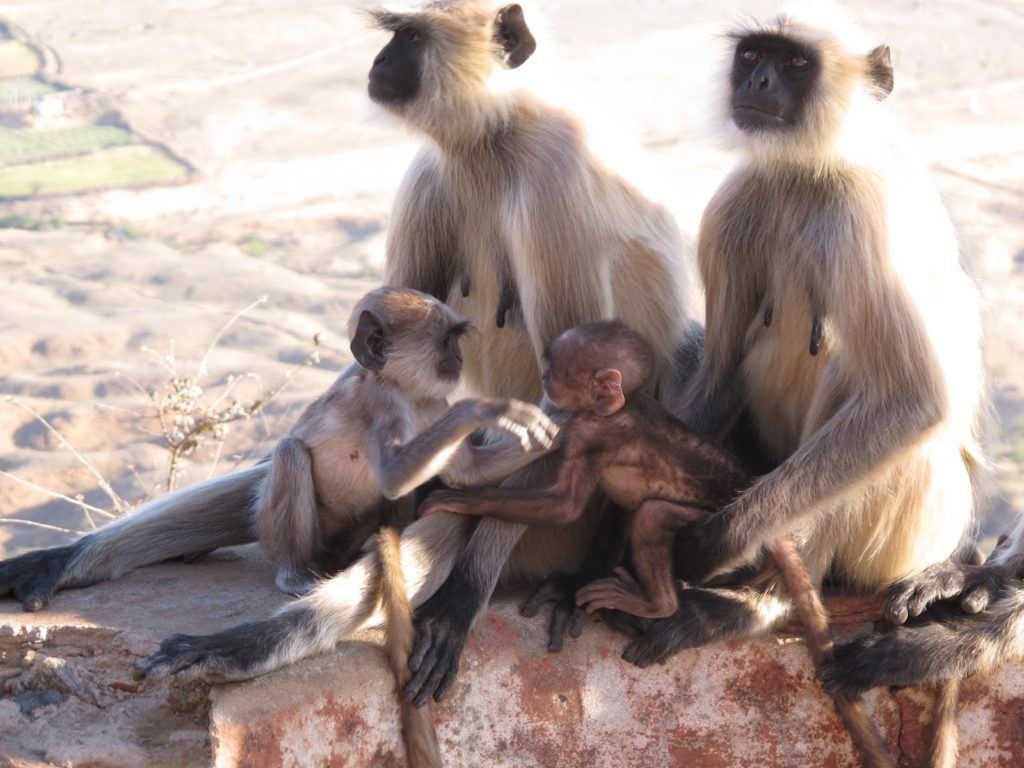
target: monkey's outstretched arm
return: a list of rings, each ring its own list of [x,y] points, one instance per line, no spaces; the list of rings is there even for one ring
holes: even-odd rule
[[[480,489],[471,491],[443,490],[432,493],[421,508],[422,515],[445,512],[494,518],[508,522],[535,525],[566,525],[578,520],[588,499],[598,484],[598,475],[582,460],[570,461],[563,459],[556,482],[544,488],[518,488]]]
[[[438,420],[407,443],[401,442],[406,428],[404,421],[396,414],[386,414],[375,419],[370,429],[368,455],[380,488],[386,498],[395,499],[405,495],[440,472],[471,433],[482,426],[503,429],[519,438],[522,452],[527,452],[535,445],[548,449],[552,443],[558,427],[536,406],[518,401],[494,400],[465,400],[455,404]]]
[[[536,446],[527,451],[523,450],[521,442],[510,437],[502,437],[496,441],[478,446],[464,442],[446,468],[439,473],[444,484],[457,488],[462,487],[492,485],[550,452],[553,448]]]

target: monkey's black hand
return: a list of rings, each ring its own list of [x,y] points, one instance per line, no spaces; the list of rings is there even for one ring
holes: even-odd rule
[[[402,693],[404,699],[418,707],[424,706],[431,696],[438,702],[442,701],[454,682],[458,671],[460,658],[476,616],[483,603],[476,590],[460,572],[453,571],[441,588],[416,611],[415,622],[418,637],[409,660],[409,666],[413,674]]]
[[[575,605],[575,592],[591,579],[586,575],[557,572],[547,578],[526,600],[520,607],[520,614],[527,617],[535,617],[543,605],[549,602],[554,602],[549,627],[549,638],[547,648],[549,652],[558,652],[563,649],[566,630],[572,638],[578,638],[588,620],[588,615],[584,608]]]
[[[21,602],[26,612],[36,612],[45,607],[59,586],[61,578],[65,573],[76,550],[75,544],[66,546],[31,552],[0,562],[0,597],[11,593],[15,599]]]
[[[957,600],[965,613],[974,614],[986,609],[990,603],[1006,592],[1014,576],[1012,569],[999,565],[969,565],[943,560],[893,586],[885,600],[885,614],[889,621],[897,625],[905,623],[908,618],[919,616],[933,603],[948,600]]]
[[[681,589],[678,594],[679,606],[675,614],[667,618],[655,620],[646,631],[626,646],[621,658],[643,669],[654,663],[663,663],[674,654],[685,648],[699,647],[719,639],[738,635],[751,624],[750,610],[722,593],[704,589]]]
[[[260,621],[240,625],[215,634],[203,636],[173,635],[162,642],[159,651],[144,659],[134,662],[132,674],[135,680],[141,680],[149,676],[165,676],[183,673],[188,677],[200,677],[213,682],[247,679],[280,666],[279,649],[295,639],[305,617],[301,612],[291,612]]]

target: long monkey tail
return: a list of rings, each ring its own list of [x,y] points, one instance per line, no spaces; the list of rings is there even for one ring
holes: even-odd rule
[[[833,644],[829,630],[829,618],[819,594],[812,581],[802,558],[793,540],[788,537],[780,537],[770,547],[771,554],[782,575],[805,630],[809,649],[816,668],[820,667],[832,654]],[[865,765],[871,768],[895,768],[896,764],[890,750],[865,709],[859,695],[833,694],[835,705]]]
[[[411,609],[401,562],[398,534],[392,528],[382,528],[377,537],[381,569],[381,595],[385,617],[385,644],[399,694],[411,677],[407,663],[415,641]],[[410,768],[441,768],[442,762],[430,704],[418,709],[413,703],[401,700],[401,711],[404,741]]]

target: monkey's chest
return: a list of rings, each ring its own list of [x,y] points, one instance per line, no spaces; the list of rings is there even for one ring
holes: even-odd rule
[[[832,357],[834,346],[829,336],[828,319],[820,302],[816,301],[808,280],[779,275],[769,282],[770,286],[755,316],[750,319],[747,329],[742,370],[749,406],[762,434],[778,456],[788,455],[799,445],[805,428],[806,418],[825,367]]]

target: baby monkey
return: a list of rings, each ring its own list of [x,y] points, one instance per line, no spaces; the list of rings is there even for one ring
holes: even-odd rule
[[[640,335],[619,321],[606,321],[580,326],[558,336],[543,357],[543,385],[552,404],[573,415],[561,430],[561,461],[555,483],[543,489],[444,490],[431,494],[421,509],[424,514],[446,511],[470,515],[484,515],[515,523],[565,525],[577,520],[597,486],[613,501],[631,513],[630,534],[635,579],[625,568],[617,568],[611,577],[594,581],[577,591],[577,602],[591,612],[604,607],[655,619],[672,615],[678,607],[673,565],[676,533],[732,500],[746,480],[741,466],[719,447],[674,417],[644,390],[655,367],[652,351]]]
[[[680,530],[712,514],[734,498],[748,481],[743,470],[730,455],[668,412],[644,390],[653,369],[651,349],[639,335],[621,322],[607,321],[580,326],[557,337],[544,354],[543,385],[552,404],[572,415],[560,431],[560,465],[555,483],[543,489],[492,489],[435,491],[421,508],[423,514],[442,512],[489,516],[521,524],[567,524],[577,519],[597,486],[613,501],[631,513],[630,541],[635,577],[625,568],[616,568],[613,576],[589,583],[577,592],[576,602],[589,612],[610,608],[649,619],[672,616],[678,608],[675,569],[685,554],[686,533]],[[767,549],[803,623],[812,660],[817,667],[832,656],[828,615],[795,543],[786,535],[770,542]],[[884,741],[857,696],[837,695],[834,702],[856,745],[872,766],[893,766]]]

